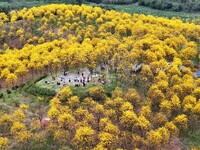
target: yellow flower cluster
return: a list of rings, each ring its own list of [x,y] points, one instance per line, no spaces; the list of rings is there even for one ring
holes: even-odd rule
[[[94,87],[89,90],[89,98],[80,101],[78,96],[73,96],[69,86],[63,89],[51,100],[48,115],[52,120],[47,129],[54,139],[63,144],[69,143],[78,149],[114,149],[121,148],[128,149],[132,148],[147,149],[158,149],[166,145],[170,141],[170,137],[178,136],[179,132],[190,126],[195,127],[199,120],[200,110],[200,80],[194,78],[195,67],[192,61],[194,58],[198,58],[197,45],[200,41],[200,26],[193,23],[183,22],[177,19],[170,20],[165,18],[159,18],[137,14],[131,15],[123,12],[109,11],[104,10],[98,7],[71,5],[54,5],[35,7],[28,9],[25,8],[19,11],[13,11],[6,15],[0,12],[0,25],[1,29],[0,34],[0,76],[1,81],[14,85],[18,81],[23,82],[24,77],[31,74],[57,71],[58,69],[65,68],[69,69],[79,67],[87,67],[91,71],[102,63],[106,63],[110,70],[115,72],[121,83],[128,87],[134,87],[124,92],[119,89],[114,90],[111,97],[107,97],[106,93],[102,87]],[[26,119],[23,110],[29,109],[26,105],[21,105],[21,109],[14,112],[12,116],[3,113],[0,117],[0,129],[5,136],[10,130],[16,142],[27,143],[33,135],[22,122]],[[0,145],[7,145],[7,139],[0,138]]]

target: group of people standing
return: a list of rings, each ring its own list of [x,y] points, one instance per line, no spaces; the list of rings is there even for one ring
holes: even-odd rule
[[[62,82],[65,87],[67,82],[70,83],[74,82],[76,84],[73,86],[77,87],[81,86],[81,83],[83,87],[84,86],[86,85],[86,82],[90,82],[91,78],[90,80],[90,75],[88,74],[89,75],[84,75],[83,71],[80,76],[80,74],[79,70],[77,74],[68,74],[66,71],[62,70],[62,73],[58,79],[60,81],[57,81],[57,85],[61,85]],[[53,83],[56,79],[53,75],[52,77],[52,81]]]
[[[74,85],[76,87],[82,86],[86,86],[86,83],[91,81],[92,80],[92,76],[90,76],[90,72],[88,71],[82,72],[80,73],[79,69],[78,72],[75,74],[70,74],[67,72],[63,70],[62,71],[62,72],[60,76],[56,78],[56,77],[51,74],[52,76],[52,85],[55,81],[57,85],[61,85],[66,86],[67,84]],[[101,78],[96,75],[94,78],[98,77],[97,82],[103,84],[105,84],[105,81],[101,79]],[[46,81],[44,82],[49,84],[51,82]]]

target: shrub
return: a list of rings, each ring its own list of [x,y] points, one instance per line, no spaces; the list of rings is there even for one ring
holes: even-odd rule
[[[0,2],[0,12],[4,12],[7,13],[11,10],[11,4],[7,2]]]
[[[166,2],[164,2],[160,0],[154,0],[150,2],[150,7],[155,8],[153,9],[166,10],[171,9],[173,6],[174,5],[170,2],[164,1]]]
[[[178,12],[180,11],[191,12],[199,12],[200,10],[200,5],[198,0],[189,1],[185,0],[173,0],[169,1],[165,0],[139,0],[138,3],[139,5],[154,8],[152,9],[166,10],[170,10]]]
[[[106,94],[108,97],[112,97],[112,92],[108,91],[107,90]]]
[[[88,97],[89,97],[89,92],[85,91],[84,92],[80,92],[78,95],[78,97],[79,97],[81,101]]]
[[[111,6],[107,5],[103,6],[99,6],[103,9],[110,10],[115,10],[115,8]],[[96,73],[98,73],[97,71]]]
[[[7,94],[11,94],[11,91],[10,90],[6,90]]]
[[[68,98],[72,96],[72,92],[70,87],[68,86],[66,87],[65,87],[61,90],[60,90],[58,94],[58,98],[62,101],[66,101]]]
[[[195,3],[197,4],[193,6],[192,9],[194,11],[199,12],[200,10],[200,2],[197,2],[199,3]]]
[[[162,7],[162,3],[160,1],[154,0],[150,3],[150,6],[155,9],[161,9]]]
[[[35,85],[33,85],[28,88],[26,90],[27,93],[37,96],[37,95],[44,96],[55,96],[56,95],[56,91],[50,89],[44,88],[39,87]]]
[[[166,9],[171,9],[173,6],[174,5],[170,2],[164,2],[163,4],[163,8]]]
[[[181,4],[175,3],[174,2],[172,9],[174,11],[178,12],[183,10],[183,8]]]
[[[3,98],[3,93],[1,93],[0,96],[0,98]]]
[[[151,0],[139,0],[138,3],[139,1],[139,5],[144,6],[148,6],[146,7],[150,6],[151,2]]]
[[[102,2],[104,0],[90,0],[89,2],[97,3],[98,4]]]
[[[131,4],[137,2],[137,0],[101,0],[103,1],[99,0],[93,0],[97,2],[94,3],[100,3],[100,1],[105,4]]]
[[[13,101],[13,102],[15,106],[15,107],[19,107],[20,104],[19,101]]]
[[[9,113],[10,109],[10,108],[6,106],[2,106],[2,104],[0,110],[4,112],[5,113]]]
[[[17,87],[21,88],[25,86],[25,83],[21,84]]]
[[[89,93],[92,99],[94,100],[104,102],[102,101],[106,100],[106,93],[104,89],[102,88],[104,87],[98,86],[90,88]]]
[[[12,87],[12,90],[16,90],[16,87]]]

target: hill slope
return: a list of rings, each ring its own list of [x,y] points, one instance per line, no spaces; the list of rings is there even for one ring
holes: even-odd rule
[[[182,11],[191,12],[199,12],[200,10],[200,1],[196,0],[188,0],[190,1],[186,0],[139,0],[139,5],[150,7],[155,9],[164,10]]]

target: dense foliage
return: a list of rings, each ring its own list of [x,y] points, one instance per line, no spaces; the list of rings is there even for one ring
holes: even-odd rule
[[[88,2],[85,0],[36,0],[38,1],[34,0],[27,0],[29,1],[25,0],[0,0],[0,12],[8,13],[12,10],[19,10],[25,8],[23,7],[28,8],[35,6],[35,7],[47,4],[62,4],[60,3],[69,4],[80,4]]]
[[[130,61],[127,70],[136,63],[144,63],[150,65],[149,61],[153,62],[162,60],[167,63],[172,62],[175,56],[185,60],[182,64],[186,66],[191,65],[191,60],[196,54],[196,47],[194,42],[199,42],[200,27],[196,25],[188,23],[184,23],[180,20],[170,20],[162,18],[156,18],[152,16],[136,15],[131,16],[130,14],[111,11],[105,11],[97,7],[93,8],[89,6],[55,5],[43,6],[37,8],[34,7],[28,10],[25,8],[18,12],[14,11],[10,12],[8,16],[1,12],[1,48],[6,49],[1,51],[1,63],[0,70],[1,78],[6,80],[6,82],[14,84],[19,78],[22,82],[24,77],[30,71],[33,77],[35,73],[41,73],[48,70],[52,71],[61,68],[69,68],[85,66],[93,70],[99,63],[108,61],[114,70],[122,59],[126,57],[131,59],[124,59]],[[149,49],[154,49],[154,43],[158,49],[162,49],[163,53],[160,57],[157,56],[157,51]],[[153,66],[150,67],[155,71]]]
[[[185,12],[182,13],[173,11],[169,11],[163,10],[153,9],[150,7],[142,6],[134,4],[126,5],[120,5],[112,4],[108,5],[102,4],[97,5],[100,6],[103,8],[110,10],[123,11],[132,14],[140,14],[151,15],[159,17],[164,17],[172,19],[172,18],[176,18],[180,19],[184,21],[186,20],[192,22],[196,24],[200,24],[200,15],[199,13]]]
[[[0,66],[0,77],[2,83],[6,82],[10,86],[15,86],[16,83],[22,82],[27,75],[43,74],[45,72],[56,72],[57,70],[64,69],[87,67],[91,71],[101,64],[107,64],[110,72],[114,72],[121,83],[125,87],[123,91],[117,88],[112,94],[112,98],[108,98],[105,91],[100,87],[94,87],[89,90],[89,97],[80,102],[78,96],[73,95],[69,87],[63,89],[51,100],[48,115],[51,119],[49,126],[43,130],[39,127],[33,117],[31,123],[25,115],[28,107],[23,105],[11,115],[2,112],[0,116],[0,148],[6,148],[11,142],[15,141],[17,146],[28,149],[29,146],[37,146],[43,143],[47,138],[51,137],[62,146],[69,145],[74,149],[131,149],[135,148],[144,149],[153,149],[168,148],[170,141],[184,133],[189,128],[195,129],[199,127],[200,115],[200,80],[194,78],[194,74],[195,68],[192,60],[198,57],[197,45],[200,41],[200,26],[192,23],[184,23],[180,20],[176,19],[172,20],[136,14],[132,15],[125,13],[103,10],[98,7],[71,5],[46,5],[48,6],[35,7],[28,9],[25,8],[19,11],[12,11],[7,15],[3,13],[0,14],[0,39],[1,43]],[[140,71],[135,70],[138,66],[142,66]],[[33,145],[30,141],[35,142]]]
[[[140,5],[150,7],[155,9],[166,10],[180,11],[195,12],[199,12],[200,10],[200,1],[198,0],[138,0],[139,4]]]
[[[138,5],[143,6],[150,7],[154,9],[165,10],[178,11],[193,12],[199,12],[200,10],[200,4],[199,0],[102,0],[101,2],[105,4],[129,4],[136,3]]]

